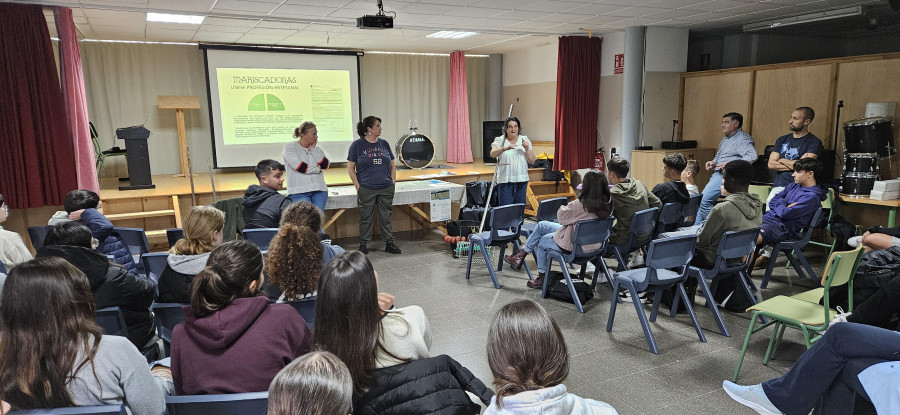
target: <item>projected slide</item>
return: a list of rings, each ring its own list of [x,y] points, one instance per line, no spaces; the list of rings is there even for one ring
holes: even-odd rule
[[[350,72],[342,70],[260,69],[236,68],[217,68],[218,92],[222,123],[223,140],[225,145],[263,144],[284,141],[293,134],[293,130],[304,121],[315,120],[320,141],[339,141],[353,135],[354,122],[351,101]]]

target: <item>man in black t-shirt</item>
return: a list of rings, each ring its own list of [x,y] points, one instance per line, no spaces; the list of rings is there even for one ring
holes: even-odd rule
[[[766,202],[767,206],[777,193],[784,191],[784,187],[794,182],[792,175],[794,171],[794,163],[801,158],[817,158],[823,149],[822,141],[817,137],[808,131],[808,127],[816,115],[811,107],[800,107],[793,111],[789,124],[791,132],[778,138],[768,160],[768,168],[777,171],[775,182]]]
[[[687,162],[684,156],[678,152],[664,157],[663,162],[663,173],[667,181],[656,185],[652,190],[652,193],[659,198],[663,205],[667,203],[677,203],[684,204],[688,202],[690,195],[684,183],[680,180],[682,171],[685,169]]]

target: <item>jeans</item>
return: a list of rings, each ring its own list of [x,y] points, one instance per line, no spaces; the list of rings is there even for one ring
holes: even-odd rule
[[[694,224],[700,224],[705,220],[711,209],[713,204],[721,195],[722,175],[718,172],[714,172],[711,176],[707,184],[702,191],[702,197],[700,206]]]
[[[549,269],[548,255],[551,251],[556,252],[562,252],[553,237],[556,231],[562,227],[560,224],[547,221],[540,221],[526,240],[523,250],[529,253],[534,252],[537,258],[537,264],[539,273],[546,274]]]
[[[293,194],[289,194],[288,197],[291,201],[295,203],[301,201],[305,201],[311,203],[317,207],[321,212],[324,212],[326,206],[328,195],[327,191],[312,191],[310,192]]]
[[[496,190],[498,194],[498,202],[500,206],[522,203],[522,204],[526,203],[526,195],[528,182],[519,182],[515,183],[497,183]]]
[[[895,361],[900,359],[900,333],[875,327],[846,322],[837,324],[829,328],[825,335],[818,341],[797,360],[788,372],[780,377],[762,383],[763,390],[768,398],[776,407],[787,415],[801,414],[806,415],[833,386],[839,380],[858,394],[868,397],[857,376],[863,370],[871,365],[886,361]]]

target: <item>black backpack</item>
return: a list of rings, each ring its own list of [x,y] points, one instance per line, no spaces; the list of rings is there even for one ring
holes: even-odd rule
[[[574,303],[565,279],[562,272],[554,271],[544,278],[549,278],[548,296],[556,300],[570,303]],[[578,278],[571,278],[575,288],[576,294],[582,304],[586,304],[594,295],[591,285]]]

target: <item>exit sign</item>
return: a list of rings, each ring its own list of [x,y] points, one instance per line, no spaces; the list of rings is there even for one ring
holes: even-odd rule
[[[624,70],[624,54],[617,54],[615,55],[614,64],[614,74],[622,74]]]

